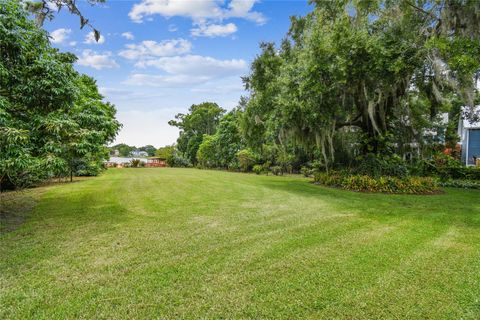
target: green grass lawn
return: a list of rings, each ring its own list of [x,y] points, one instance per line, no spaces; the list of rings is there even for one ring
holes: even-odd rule
[[[25,221],[12,231],[3,231],[0,240],[0,319],[63,319],[67,318],[108,319],[240,318],[303,319],[480,319],[480,191],[447,189],[445,194],[429,196],[366,194],[324,188],[311,184],[306,178],[263,176],[191,169],[112,169],[100,177],[67,184],[59,184],[30,190],[17,197],[38,197],[38,202]]]

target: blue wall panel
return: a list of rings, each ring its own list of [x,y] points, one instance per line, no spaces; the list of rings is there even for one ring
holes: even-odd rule
[[[471,129],[469,130],[468,149],[468,158],[469,156],[468,163],[470,164],[474,164],[474,157],[480,158],[480,129]]]

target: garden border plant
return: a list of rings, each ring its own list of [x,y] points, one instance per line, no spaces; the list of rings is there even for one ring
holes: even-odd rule
[[[387,176],[373,177],[366,175],[358,175],[335,171],[330,173],[322,172],[317,172],[314,176],[314,183],[330,187],[341,188],[347,190],[361,192],[383,193],[394,194],[437,194],[441,192],[440,185],[436,179],[429,177],[413,177],[415,176],[401,177]]]

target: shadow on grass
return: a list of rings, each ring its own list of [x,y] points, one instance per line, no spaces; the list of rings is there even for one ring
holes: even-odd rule
[[[107,227],[113,223],[117,224],[128,220],[128,210],[114,200],[105,200],[102,192],[98,192],[94,187],[89,190],[89,182],[95,182],[90,178],[82,178],[71,183],[59,182],[51,183],[35,188],[9,192],[0,194],[1,199],[0,214],[0,232],[4,233],[19,230],[19,231],[32,232],[50,229],[54,232],[79,228],[94,224],[98,225],[103,224]]]
[[[346,211],[355,212],[366,217],[384,220],[389,218],[396,219],[400,217],[425,220],[429,220],[433,223],[452,224],[480,228],[480,191],[448,188],[444,193],[435,195],[393,195],[373,193],[363,193],[325,187],[313,184],[308,180],[282,179],[263,179],[258,182],[263,187],[276,191],[286,192],[302,197],[307,201],[323,200],[340,211]]]
[[[0,233],[10,232],[16,229],[26,220],[36,204],[38,199],[32,195],[26,192],[22,191],[13,192],[3,193],[0,194]]]
[[[0,232],[0,242],[4,241],[4,246],[0,252],[9,264],[15,264],[28,266],[37,265],[54,257],[61,257],[67,248],[74,251],[78,248],[83,248],[90,243],[95,243],[96,239],[105,235],[107,239],[125,225],[131,218],[126,208],[113,201],[102,202],[91,197],[95,195],[100,198],[101,194],[89,191],[86,195],[81,195],[73,199],[70,193],[50,195],[45,195],[38,201],[34,205],[26,215],[14,225],[15,221],[10,217],[10,232]],[[41,241],[32,241],[32,239],[41,239]],[[17,252],[29,252],[23,255]]]

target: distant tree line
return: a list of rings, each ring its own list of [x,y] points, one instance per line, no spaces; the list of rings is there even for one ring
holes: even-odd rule
[[[303,17],[292,17],[290,29],[281,44],[261,43],[261,53],[252,62],[250,73],[242,79],[250,95],[241,99],[237,108],[228,113],[214,102],[207,102],[191,106],[187,114],[179,114],[169,123],[181,130],[173,153],[177,164],[206,167],[250,170],[255,165],[282,171],[298,170],[304,166],[326,169],[356,166],[369,159],[391,159],[394,164],[405,159],[425,159],[447,147],[453,148],[457,142],[456,129],[460,115],[473,119],[478,119],[474,106],[479,103],[476,85],[480,71],[480,2],[451,0],[429,1],[311,1],[315,6],[312,12]],[[443,114],[449,114],[449,123],[443,121]]]
[[[166,160],[167,164],[171,166],[188,166],[192,163],[178,156],[178,152],[175,145],[168,145],[163,147],[159,147],[158,149],[151,145],[147,145],[142,147],[130,146],[124,143],[120,143],[109,147],[110,156],[129,157],[135,156],[136,152],[142,151],[146,152],[148,157],[158,157]]]
[[[76,175],[96,175],[103,169],[103,160],[108,159],[107,144],[112,142],[121,126],[115,117],[116,109],[111,103],[105,102],[97,87],[95,80],[74,70],[73,63],[77,60],[73,54],[60,52],[51,46],[47,32],[39,28],[33,21],[28,18],[28,13],[20,1],[2,0],[0,4],[0,188],[25,187],[55,177],[72,177]]]
[[[123,157],[131,157],[135,151],[142,151],[146,152],[149,156],[154,156],[157,150],[154,146],[150,145],[146,145],[141,147],[131,146],[128,145],[123,143],[121,143],[109,147],[110,155],[115,156],[118,152],[118,156]]]

